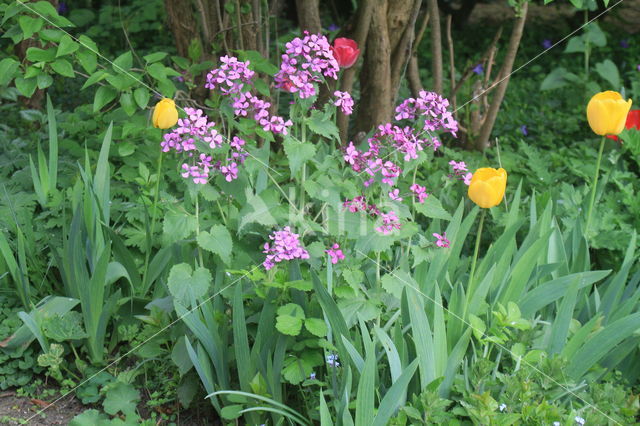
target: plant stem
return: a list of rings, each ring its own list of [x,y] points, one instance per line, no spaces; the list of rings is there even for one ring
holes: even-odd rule
[[[594,206],[597,187],[601,162],[605,140],[605,136],[602,136],[597,159],[595,172],[592,184],[592,187],[586,222],[584,233],[586,234],[588,232],[592,214],[593,206]]]
[[[472,286],[474,283],[474,277],[477,261],[481,239],[482,235],[483,227],[487,209],[482,209],[478,230],[474,252],[469,279],[467,287],[467,294],[471,295]]]
[[[589,68],[590,46],[589,39],[588,37],[584,37],[585,42],[584,61],[585,75],[588,82],[589,79]],[[587,23],[588,23],[588,9],[585,9],[584,14],[585,27]],[[585,29],[585,34],[586,36],[587,32],[586,26]]]
[[[195,199],[195,205],[196,227],[196,241],[197,241],[200,232],[199,213],[199,194],[200,193],[196,192]],[[201,267],[204,266],[202,252],[200,246],[196,243],[197,245],[197,250],[198,254],[199,264]]]
[[[305,204],[305,191],[304,186],[306,178],[306,163],[303,163],[301,171],[301,177],[299,189],[300,202],[300,206],[299,210],[304,216]],[[301,126],[301,138],[303,143],[306,142],[306,124],[303,122]]]
[[[151,222],[150,229],[150,243],[145,254],[145,262],[144,267],[143,278],[142,282],[146,293],[147,286],[146,281],[148,270],[150,255],[152,249],[153,243],[153,238],[155,230],[156,221],[157,207],[159,196],[159,185],[160,181],[163,157],[162,151],[160,151],[158,158],[157,164],[156,177],[156,182],[154,192],[154,196],[152,208]]]

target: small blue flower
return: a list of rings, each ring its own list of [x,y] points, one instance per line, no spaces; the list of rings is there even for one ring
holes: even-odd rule
[[[329,31],[336,31],[340,29],[341,28],[334,23],[333,23],[329,25],[328,30]]]
[[[69,9],[68,8],[67,4],[64,2],[60,2],[57,8],[57,11],[59,15],[63,15],[67,13]]]
[[[316,374],[315,372],[311,372],[310,376],[308,377],[312,380],[315,380],[316,378]]]
[[[552,40],[548,39],[544,39],[542,42],[542,45],[545,50],[550,49],[553,45]]]
[[[327,364],[334,367],[339,367],[340,365],[340,363],[338,361],[338,355],[334,354],[328,354],[326,358]]]
[[[527,126],[523,124],[523,125],[520,126],[520,130],[521,132],[524,136],[528,136],[528,131]]]
[[[479,75],[483,74],[484,70],[482,64],[477,64],[473,69],[472,71],[476,74]]]
[[[623,48],[629,48],[629,43],[628,39],[622,39],[620,42],[620,46]]]

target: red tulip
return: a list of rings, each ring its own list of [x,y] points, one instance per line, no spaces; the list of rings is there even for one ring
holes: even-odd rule
[[[632,110],[628,113],[625,125],[626,129],[630,129],[634,128],[640,130],[640,110]],[[614,135],[607,135],[606,137],[610,139],[618,141],[619,140],[618,136]]]
[[[346,38],[337,38],[331,47],[334,57],[337,61],[339,66],[342,68],[348,68],[352,66],[357,61],[360,51],[357,44],[354,40]]]

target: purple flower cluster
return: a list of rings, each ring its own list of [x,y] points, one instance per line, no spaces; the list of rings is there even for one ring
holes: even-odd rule
[[[418,203],[423,204],[429,194],[426,191],[426,187],[416,184],[411,184],[410,189],[413,193],[418,199]]]
[[[255,73],[248,68],[249,61],[242,62],[235,57],[230,57],[226,55],[220,58],[221,66],[209,72],[206,79],[205,87],[212,90],[216,89],[225,95],[241,93],[245,85],[251,85]]]
[[[404,119],[413,120],[420,119],[424,120],[423,126],[423,130],[427,132],[432,132],[438,130],[442,130],[450,133],[455,137],[458,130],[458,124],[453,115],[448,109],[449,103],[447,99],[434,92],[427,92],[423,90],[419,92],[418,98],[409,98],[402,102],[396,109],[396,114],[395,119],[400,120]]]
[[[285,45],[286,50],[282,57],[282,62],[278,73],[274,77],[277,87],[292,93],[298,93],[300,98],[308,98],[316,95],[317,91],[315,83],[323,81],[325,76],[336,79],[339,66],[333,55],[329,42],[326,37],[320,34],[310,34],[306,31],[303,38],[297,37]]]
[[[436,239],[436,244],[437,246],[442,248],[446,248],[450,247],[450,242],[446,237],[446,232],[442,232],[444,233],[441,235],[437,233],[433,233],[432,235],[437,238]]]
[[[353,111],[354,102],[351,96],[348,92],[335,91],[333,95],[337,98],[334,101],[334,105],[340,108],[342,112],[346,115],[351,115]]]
[[[361,211],[374,216],[379,216],[380,212],[375,204],[367,204],[366,198],[363,196],[357,196],[351,200],[347,200],[343,203],[343,207],[347,209],[353,213]]]
[[[332,265],[333,264],[337,264],[339,260],[343,260],[346,258],[345,257],[341,249],[339,244],[335,243],[329,249],[324,251],[330,256]]]
[[[472,176],[472,173],[467,171],[467,167],[465,162],[457,162],[452,160],[448,163],[452,168],[453,174],[449,175],[450,178],[454,178],[463,181],[467,186],[470,185],[471,180]]]
[[[254,120],[266,131],[270,131],[274,133],[281,133],[287,136],[289,127],[293,124],[291,120],[285,120],[279,116],[270,116],[269,111],[271,103],[263,100],[254,95],[249,92],[244,93],[240,93],[236,96],[232,97],[232,105],[235,115],[246,117],[252,111]]]
[[[192,160],[191,164],[184,163],[181,167],[182,171],[181,175],[185,178],[190,178],[197,184],[204,184],[209,180],[211,171],[218,171],[230,182],[237,177],[238,165],[243,163],[248,155],[244,148],[245,141],[235,135],[232,141],[228,143],[229,149],[225,147],[225,141],[215,128],[215,123],[209,121],[207,116],[200,109],[186,108],[187,117],[178,120],[178,127],[173,131],[164,135],[164,139],[161,143],[162,151],[167,152],[173,150],[179,153],[187,153]],[[223,160],[213,162],[213,155],[207,155],[213,153],[219,148],[224,148],[219,150],[226,153]],[[207,145],[212,152],[201,152],[195,142],[201,142]]]
[[[400,230],[401,226],[399,219],[393,210],[388,213],[381,213],[382,225],[376,228],[376,231],[382,233],[383,235],[387,235],[391,233],[396,229]]]
[[[268,238],[274,242],[270,243],[265,243],[263,253],[267,254],[263,264],[266,270],[269,270],[275,266],[275,264],[284,260],[301,259],[308,259],[310,254],[301,246],[298,234],[291,232],[290,226],[286,226],[281,231],[276,231]]]

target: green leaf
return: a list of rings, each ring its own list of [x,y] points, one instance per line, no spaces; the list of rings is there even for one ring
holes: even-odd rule
[[[218,255],[226,265],[230,265],[233,246],[231,235],[225,226],[221,225],[215,225],[211,228],[210,232],[204,231],[199,234],[197,240],[199,246],[206,250]]]
[[[289,161],[289,165],[292,175],[295,175],[304,163],[313,158],[316,152],[316,148],[311,142],[302,142],[292,137],[289,136],[284,138],[284,149]]]
[[[134,90],[133,95],[134,99],[137,104],[141,109],[145,109],[147,106],[150,98],[150,94],[148,90],[145,88],[141,87]]]
[[[108,416],[95,409],[89,409],[78,415],[73,418],[69,424],[69,426],[90,426],[101,425],[105,423],[110,421]]]
[[[26,52],[26,56],[29,61],[36,62],[49,62],[54,60],[56,56],[56,52],[54,48],[47,49],[43,49],[35,47],[29,47]]]
[[[165,68],[166,68],[163,64],[159,63],[154,63],[147,67],[147,69],[148,73],[154,78],[157,80],[164,80],[167,78],[167,74]]]
[[[325,114],[318,110],[313,110],[309,118],[305,120],[305,124],[308,126],[311,131],[332,140],[336,140],[339,139],[339,133],[338,129],[336,125],[330,118],[333,116]]]
[[[604,61],[596,64],[595,67],[595,71],[605,80],[610,83],[611,87],[616,90],[620,88],[620,75],[617,66],[609,59],[605,59]]]
[[[113,61],[113,68],[116,72],[120,73],[128,71],[131,69],[133,62],[133,57],[131,51],[127,51],[121,55]]]
[[[163,226],[163,243],[167,245],[189,237],[194,233],[197,226],[197,223],[195,217],[186,213],[169,211],[165,215]]]
[[[402,292],[406,286],[412,286],[416,289],[418,286],[414,279],[406,272],[399,270],[392,273],[384,275],[381,280],[381,284],[383,289],[397,298],[400,299]]]
[[[56,57],[64,56],[70,54],[74,52],[79,49],[79,44],[72,40],[72,38],[66,34],[62,36],[57,49]]]
[[[44,73],[40,74],[36,77],[37,81],[37,85],[39,89],[44,89],[52,85],[53,83],[53,79],[49,74],[45,74]]]
[[[82,314],[75,311],[70,311],[63,315],[57,315],[46,317],[43,321],[42,326],[45,336],[58,342],[62,342],[68,340],[76,340],[85,338],[87,335],[82,326]]]
[[[72,78],[76,76],[75,75],[73,68],[70,62],[65,59],[59,59],[51,64],[51,68],[57,73],[63,76]]]
[[[244,405],[233,404],[235,405],[230,405],[223,407],[220,413],[221,417],[227,420],[233,420],[238,418],[242,415],[241,414],[240,412],[244,409]]]
[[[312,334],[318,337],[325,337],[328,331],[326,323],[323,319],[315,318],[306,318],[304,324],[305,328]]]
[[[288,335],[296,336],[300,333],[305,317],[303,309],[298,305],[294,303],[288,303],[277,310],[276,329],[282,333]]]
[[[453,218],[442,206],[441,202],[434,196],[431,193],[427,198],[423,204],[416,203],[416,210],[421,213],[427,217],[435,219],[441,219],[449,221]]]
[[[41,18],[34,18],[26,15],[22,15],[18,20],[19,25],[23,33],[23,38],[28,39],[32,37],[35,32],[39,31],[42,27],[44,23]]]
[[[257,72],[260,72],[272,76],[278,72],[278,68],[274,65],[269,62],[260,52],[253,50],[246,50],[242,51],[238,51],[238,55],[241,61],[249,61],[249,68]]]
[[[565,68],[561,67],[555,69],[548,74],[542,82],[539,89],[543,91],[556,89],[564,86],[568,84],[568,82],[565,77],[568,72]]]
[[[93,112],[96,112],[100,110],[106,105],[110,102],[114,100],[117,95],[117,91],[113,88],[108,86],[102,86],[98,88],[94,97]]]
[[[32,96],[35,91],[37,84],[37,78],[32,78],[26,79],[22,77],[17,77],[15,80],[15,85],[17,89],[23,96],[28,98]]]
[[[0,61],[0,86],[4,86],[12,80],[15,74],[19,67],[19,62],[12,58],[7,57]]]
[[[169,274],[168,281],[168,288],[173,298],[184,306],[189,306],[207,293],[212,279],[211,274],[207,268],[199,267],[193,272],[190,264],[182,263],[173,266]]]
[[[102,70],[99,70],[91,75],[84,84],[81,89],[83,90],[84,89],[100,81],[105,79],[109,74]]]
[[[148,63],[152,63],[160,61],[165,58],[168,54],[165,52],[157,52],[150,54],[143,57],[144,60]]]
[[[85,48],[83,48],[75,55],[80,64],[84,70],[88,73],[92,73],[96,70],[97,66],[97,57],[95,53]],[[100,71],[102,74],[107,75],[107,73],[103,71]]]
[[[126,92],[121,94],[120,99],[120,104],[123,109],[128,116],[132,116],[135,112],[136,110],[136,106],[133,99],[133,95],[128,92]]]
[[[117,382],[113,385],[109,386],[103,405],[105,412],[112,415],[117,415],[120,411],[126,415],[135,415],[137,403],[140,399],[140,396],[138,392],[132,384],[120,382]]]

